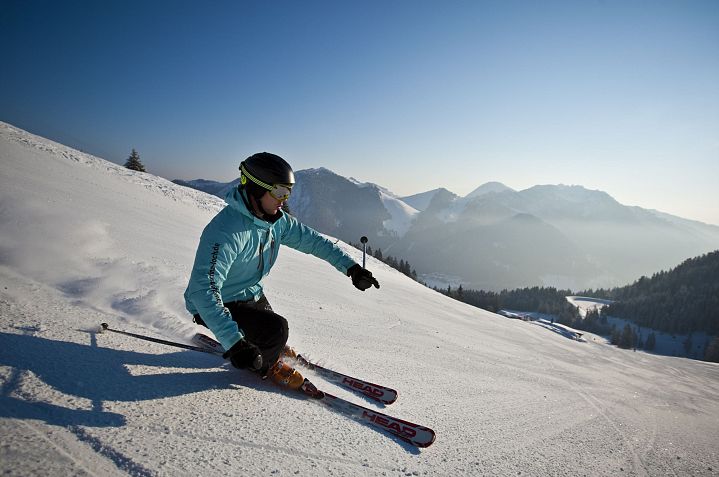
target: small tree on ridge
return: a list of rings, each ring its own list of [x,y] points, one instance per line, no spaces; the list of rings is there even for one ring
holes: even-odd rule
[[[136,150],[133,148],[131,153],[126,162],[123,166],[129,169],[142,172],[146,172],[145,167],[140,160],[140,157]]]

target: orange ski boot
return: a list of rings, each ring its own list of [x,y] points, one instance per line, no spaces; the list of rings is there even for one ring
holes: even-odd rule
[[[300,388],[304,382],[303,376],[297,371],[289,365],[280,360],[278,360],[268,371],[267,376],[274,382],[281,386],[296,390]]]
[[[288,345],[286,345],[281,353],[281,357],[285,357],[291,359],[297,359],[297,353],[293,348]]]

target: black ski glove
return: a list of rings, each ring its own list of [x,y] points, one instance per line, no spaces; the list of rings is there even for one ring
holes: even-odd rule
[[[354,286],[360,290],[364,291],[372,286],[379,289],[380,286],[377,280],[373,277],[371,272],[363,268],[359,264],[355,264],[347,270],[347,275],[351,277]]]
[[[263,362],[262,354],[257,346],[243,338],[242,338],[226,352],[223,354],[223,358],[229,359],[233,366],[240,369],[244,369],[247,368],[253,371],[258,371],[262,368]]]

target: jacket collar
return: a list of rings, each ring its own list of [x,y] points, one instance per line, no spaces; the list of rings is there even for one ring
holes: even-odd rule
[[[270,228],[273,224],[283,216],[284,212],[279,210],[278,214],[270,221],[257,217],[250,209],[249,200],[244,191],[242,191],[237,187],[233,187],[227,194],[225,198],[226,203],[232,208],[252,220],[255,225],[264,229]]]

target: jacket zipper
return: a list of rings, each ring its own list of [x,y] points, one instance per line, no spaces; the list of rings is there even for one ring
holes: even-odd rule
[[[264,265],[264,247],[267,242],[269,238],[270,232],[268,228],[265,239],[264,243],[261,239],[259,250],[259,253],[260,257],[258,265],[258,270],[259,270],[263,271]],[[272,247],[274,244],[274,237],[272,241]]]

